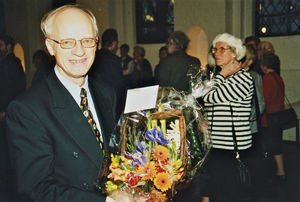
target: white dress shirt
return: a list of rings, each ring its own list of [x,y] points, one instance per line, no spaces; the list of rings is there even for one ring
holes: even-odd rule
[[[87,98],[88,104],[94,120],[99,130],[101,136],[102,136],[102,132],[95,108],[95,106],[89,89],[88,84],[88,74],[85,78],[85,81],[83,85],[84,86],[79,86],[76,84],[66,79],[58,70],[56,65],[54,69],[56,75],[60,81],[69,92],[72,96],[80,108],[81,101],[80,92],[81,92],[81,88],[84,88],[87,92]]]

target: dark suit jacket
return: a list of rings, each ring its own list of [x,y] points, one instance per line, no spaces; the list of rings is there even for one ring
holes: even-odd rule
[[[95,188],[94,183],[97,178],[98,170],[102,163],[103,157],[100,147],[90,126],[77,104],[71,95],[57,78],[53,71],[47,79],[38,85],[34,86],[16,100],[9,105],[8,111],[7,124],[8,128],[7,133],[11,155],[11,160],[16,173],[17,183],[19,192],[24,193],[36,201],[105,201],[105,196],[101,195]],[[115,124],[115,96],[112,89],[105,85],[91,81],[88,82],[99,119],[104,135],[104,144],[107,148],[107,142]]]
[[[158,77],[158,82],[160,86],[166,86],[173,87],[177,90],[181,91],[185,91],[189,90],[189,82],[187,77],[187,73],[189,69],[192,65],[200,66],[200,62],[197,58],[187,55],[184,51],[180,50],[173,53],[162,59],[159,64]]]

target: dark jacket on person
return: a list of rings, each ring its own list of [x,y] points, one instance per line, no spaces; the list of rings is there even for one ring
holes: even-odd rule
[[[115,91],[117,96],[117,115],[120,115],[123,109],[124,104],[125,100],[125,90],[123,82],[123,76],[121,62],[120,58],[112,52],[104,48],[100,49],[102,50],[97,50],[96,53],[95,60],[89,72],[89,75],[97,80],[102,80],[107,83],[114,88]]]
[[[54,68],[52,67],[50,63],[46,63],[44,64],[40,64],[35,73],[32,80],[32,85],[38,84],[42,81],[46,79],[51,72],[52,72]]]
[[[128,63],[133,60],[133,58],[127,55],[123,57],[120,57],[121,61],[122,70],[127,70],[128,68]]]
[[[135,88],[148,86],[153,84],[152,69],[150,62],[146,59],[144,58],[140,65],[140,70],[137,69],[137,65],[139,65],[135,62],[133,71],[130,76],[130,88]]]
[[[162,59],[159,65],[158,80],[158,84],[161,86],[166,86],[173,87],[177,90],[182,91],[188,91],[189,89],[189,83],[187,75],[187,73],[190,67],[195,65],[197,66],[201,66],[200,61],[196,58],[188,55],[182,50],[180,50],[173,53]]]
[[[21,63],[19,59],[12,53],[6,56],[0,63],[0,90],[1,94],[0,99],[0,111],[1,111],[5,112],[9,103],[18,95],[26,89],[26,77]]]
[[[59,80],[53,71],[47,79],[39,84],[34,86],[17,99],[11,102],[8,108],[7,127],[8,125],[7,135],[10,148],[11,160],[16,173],[18,190],[19,192],[27,195],[35,201],[65,201],[105,201],[105,196],[101,194],[96,188],[94,184],[97,179],[99,169],[103,164],[103,154],[96,139],[93,131],[90,125],[72,96]],[[94,81],[89,77],[89,88],[92,95],[104,140],[104,148],[107,148],[109,138],[115,124],[116,119],[115,106],[116,101],[113,89],[99,80]]]

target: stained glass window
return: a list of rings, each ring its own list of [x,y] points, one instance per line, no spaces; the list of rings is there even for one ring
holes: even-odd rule
[[[256,35],[260,37],[269,36],[279,36],[292,35],[296,35],[300,34],[300,0],[256,0],[256,17],[255,21],[256,26],[255,31],[256,29]]]
[[[174,16],[173,12],[174,4],[174,0],[135,0],[136,16],[136,31],[137,43],[163,43],[167,42],[168,37],[170,33],[174,31]]]

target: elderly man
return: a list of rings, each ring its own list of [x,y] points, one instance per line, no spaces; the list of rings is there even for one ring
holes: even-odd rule
[[[196,58],[186,54],[186,50],[188,46],[190,40],[189,39],[184,32],[180,31],[176,31],[171,33],[169,37],[167,45],[168,49],[169,55],[161,60],[159,64],[160,68],[158,72],[158,84],[161,86],[168,86],[173,87],[177,90],[184,91],[189,91],[189,82],[187,76],[188,69],[192,66],[200,66],[200,61]]]
[[[94,15],[89,11],[74,5],[66,5],[48,13],[42,20],[41,27],[44,33],[46,46],[50,54],[56,57],[56,65],[53,72],[43,81],[38,85],[34,86],[24,94],[9,104],[7,122],[8,128],[7,132],[13,165],[16,175],[18,192],[26,195],[35,201],[105,201],[107,198],[101,194],[95,187],[99,169],[102,165],[110,134],[113,129],[115,121],[115,105],[116,99],[112,89],[98,81],[94,82],[86,76],[94,60],[98,36],[98,31]]]

